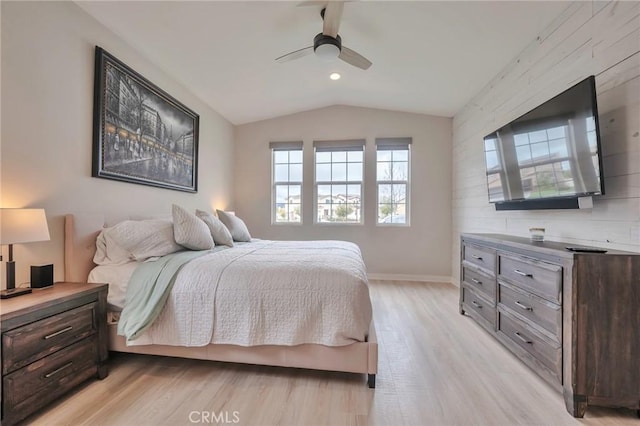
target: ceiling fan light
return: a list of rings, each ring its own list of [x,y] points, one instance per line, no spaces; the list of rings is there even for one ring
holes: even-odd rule
[[[338,80],[342,77],[341,76],[339,73],[335,72],[333,73],[331,73],[329,77],[331,78],[329,79],[336,81],[334,80]]]
[[[334,59],[340,54],[340,50],[338,46],[332,44],[326,43],[328,44],[323,44],[319,46],[315,49],[315,54],[322,59]]]

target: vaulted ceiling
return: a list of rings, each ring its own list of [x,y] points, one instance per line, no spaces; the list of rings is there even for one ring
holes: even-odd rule
[[[337,59],[327,60],[311,55],[286,63],[277,63],[274,59],[288,52],[312,45],[314,36],[322,30],[321,1],[300,7],[300,2],[282,1],[228,1],[188,2],[124,1],[78,1],[77,4],[233,123],[240,124],[336,104],[414,112],[452,117],[568,6],[568,2],[544,1],[442,1],[352,1],[345,3],[339,33],[344,44],[372,61],[373,65],[366,71],[351,66]],[[329,80],[330,72],[338,72],[343,76],[337,81]]]

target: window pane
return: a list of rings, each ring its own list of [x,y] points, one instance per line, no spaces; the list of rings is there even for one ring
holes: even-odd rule
[[[288,174],[288,166],[289,165],[286,164],[282,165],[275,165],[275,174],[274,178],[276,182],[285,182],[289,181]]]
[[[497,152],[495,151],[489,151],[485,152],[487,167],[488,171],[498,167],[499,163],[498,161]],[[518,149],[520,148],[515,148]]]
[[[289,221],[296,222],[300,222],[301,218],[300,214],[301,210],[300,208],[300,204],[290,204],[289,207],[288,211]]]
[[[316,166],[316,181],[321,182],[326,182],[331,181],[331,164],[319,164],[317,165]]]
[[[404,181],[408,180],[408,163],[406,162],[394,162],[393,164],[392,177],[394,181],[395,181],[399,180]]]
[[[363,173],[363,167],[362,163],[348,163],[348,173],[347,180],[350,181],[362,181]]]
[[[392,202],[395,203],[405,203],[406,201],[406,185],[402,184],[393,184],[392,191],[392,195],[393,197]]]
[[[393,163],[387,162],[378,162],[377,167],[377,181],[389,181],[392,179],[391,168],[391,164]]]
[[[394,150],[393,152],[392,150],[392,155],[393,161],[408,161],[408,150]]]
[[[301,186],[299,185],[290,185],[289,188],[289,196],[292,198],[296,198],[299,200],[300,200],[301,190]],[[292,201],[290,202],[294,202],[296,201]]]
[[[332,166],[332,173],[331,177],[332,181],[346,181],[346,163],[333,163]]]
[[[294,164],[290,165],[290,173],[289,180],[293,182],[301,182],[302,180],[302,164]]]
[[[552,159],[554,157],[558,158],[561,157],[567,157],[568,155],[567,147],[565,139],[558,139],[549,142],[549,147]]]
[[[377,152],[377,160],[378,162],[383,161],[391,161],[391,151],[379,150]]]
[[[274,159],[275,163],[287,163],[288,161],[289,151],[274,151]]]
[[[346,162],[346,152],[344,151],[335,151],[331,153],[332,155],[332,160],[334,163],[339,162]]]
[[[277,185],[276,188],[276,203],[279,204],[285,203],[287,202],[288,194],[288,186],[286,185]]]
[[[381,203],[391,203],[392,201],[392,194],[391,190],[392,186],[391,184],[379,184],[378,187],[378,202]]]
[[[553,139],[564,138],[565,136],[565,126],[559,126],[561,127],[552,128],[547,130],[547,132],[549,139]]]
[[[362,162],[363,160],[363,152],[361,151],[349,151],[347,154],[347,161],[350,162]]]
[[[525,134],[518,134],[514,135],[514,142],[516,146],[524,145],[529,144],[529,137],[527,133],[523,133]]]
[[[392,211],[393,213],[393,208],[391,204],[379,204],[378,207],[378,223],[389,223],[391,219]]]
[[[320,200],[320,197],[330,197],[331,193],[331,185],[318,185],[318,196]]]
[[[541,130],[543,131],[539,131],[529,132],[529,136],[531,143],[546,141],[547,139],[546,130]]]
[[[331,161],[331,152],[316,152],[316,162],[319,163],[330,163]]]
[[[290,163],[302,163],[302,150],[293,150],[295,151],[290,151]]]
[[[360,203],[361,191],[361,185],[348,185],[347,188],[347,194],[350,202]]]
[[[342,202],[346,201],[346,193],[347,195],[346,185],[332,185],[331,196],[332,194],[333,202]]]
[[[518,161],[518,165],[519,163],[521,165],[531,161],[531,155],[530,146],[528,145],[523,145],[525,146],[520,146],[516,147],[516,154]]]

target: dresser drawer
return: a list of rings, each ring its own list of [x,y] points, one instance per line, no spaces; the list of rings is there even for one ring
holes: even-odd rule
[[[498,300],[501,305],[519,314],[547,331],[560,343],[562,336],[562,311],[561,306],[540,298],[532,294],[503,283],[499,283]]]
[[[3,375],[16,370],[57,351],[73,343],[88,337],[96,332],[95,311],[95,302],[23,326],[6,332],[2,334],[3,362]]]
[[[462,286],[462,301],[466,308],[470,311],[469,313],[473,316],[479,316],[488,322],[492,329],[495,329],[495,305],[493,304],[477,293],[473,291],[466,286]]]
[[[479,272],[475,268],[463,267],[462,276],[463,274],[463,282],[471,288],[489,298],[495,305],[496,293],[496,287],[495,278],[483,274]]]
[[[535,331],[524,322],[517,319],[499,310],[498,333],[506,337],[530,354],[553,373],[558,380],[561,381],[562,359],[562,348],[560,343],[552,342],[544,338],[542,335]]]
[[[464,242],[462,257],[463,261],[465,261],[482,268],[493,276],[495,276],[496,254],[494,250],[465,243]]]
[[[505,279],[519,287],[523,288],[543,298],[559,304],[561,303],[562,271],[562,267],[557,265],[522,257],[514,257],[503,255],[499,255],[499,279]]]
[[[2,385],[3,397],[3,412],[21,412],[26,408],[31,412],[45,405],[54,400],[64,393],[83,381],[97,374],[97,345],[95,337],[89,337],[53,354],[43,358],[4,377]]]

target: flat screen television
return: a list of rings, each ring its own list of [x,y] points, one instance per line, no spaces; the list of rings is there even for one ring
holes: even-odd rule
[[[604,194],[604,189],[601,145],[595,88],[595,77],[591,76],[485,137],[484,144],[489,202],[494,203],[497,210],[544,209],[578,208],[578,198]]]

